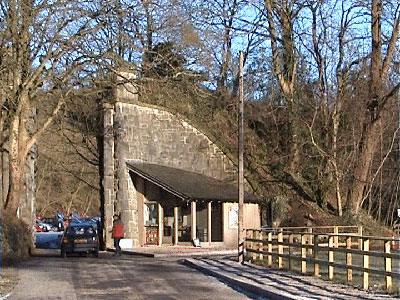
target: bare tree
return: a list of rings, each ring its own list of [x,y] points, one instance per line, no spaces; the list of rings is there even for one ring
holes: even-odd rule
[[[310,135],[312,144],[322,158],[322,175],[320,181],[322,206],[326,205],[330,198],[335,198],[338,216],[342,216],[343,212],[343,173],[340,162],[340,151],[338,144],[340,125],[343,115],[344,106],[348,98],[349,74],[354,66],[358,65],[365,57],[356,53],[355,58],[351,58],[350,48],[348,46],[353,40],[348,32],[355,23],[360,22],[360,16],[357,5],[342,6],[325,6],[320,2],[315,3],[310,1],[307,5],[311,13],[312,23],[310,30],[310,46],[307,45],[307,41],[303,41],[315,61],[318,74],[314,96],[317,100],[315,106],[315,114],[309,125]],[[327,63],[324,54],[331,45],[337,48],[336,59]],[[329,91],[327,82],[329,80],[335,82],[334,92]],[[335,22],[339,21],[339,26],[334,25],[330,15],[335,10]],[[329,64],[334,65],[334,74],[330,75],[328,70]],[[320,126],[316,128],[315,123],[317,118],[321,119]],[[336,33],[330,35],[336,38],[330,39],[328,36],[330,31]]]
[[[231,100],[236,96],[237,80],[234,53],[238,47],[244,50],[245,105],[250,117],[246,121],[247,146],[245,163],[251,171],[246,174],[254,187],[272,197],[283,194],[285,199],[296,193],[299,198],[317,202],[326,208],[328,201],[342,216],[346,200],[355,213],[359,212],[367,195],[381,194],[379,213],[384,218],[385,198],[393,190],[385,189],[385,165],[394,160],[392,133],[396,129],[384,122],[393,122],[394,116],[383,116],[391,97],[396,94],[398,88],[393,70],[399,21],[399,6],[388,1],[382,9],[380,1],[316,1],[304,0],[224,1],[220,0],[180,2],[170,0],[94,1],[90,6],[58,0],[51,7],[45,2],[38,4],[23,0],[2,4],[0,25],[1,107],[0,126],[7,132],[13,175],[6,207],[17,205],[21,174],[26,154],[43,130],[62,129],[62,137],[69,145],[68,149],[88,165],[81,177],[79,169],[64,170],[73,178],[87,183],[77,192],[86,200],[77,205],[86,211],[94,196],[87,196],[84,186],[95,190],[100,183],[95,184],[85,177],[97,167],[100,158],[95,139],[102,137],[84,125],[95,124],[96,114],[80,119],[79,110],[83,98],[71,97],[86,95],[96,106],[101,96],[90,98],[89,94],[112,89],[109,82],[103,86],[97,85],[98,81],[106,82],[121,67],[137,73],[136,78],[126,78],[126,82],[133,81],[139,89],[142,101],[164,106],[170,110],[182,113],[194,123],[209,132],[227,153],[235,154],[235,105],[220,100]],[[38,108],[38,125],[29,131],[26,125],[31,108]],[[369,33],[357,34],[371,23],[372,51],[365,46]],[[50,128],[50,123],[58,111],[63,111],[65,119]],[[392,197],[387,209],[393,212],[395,205]],[[375,149],[382,149],[380,159]],[[364,19],[371,11],[371,20]],[[366,81],[371,90],[365,91]],[[90,64],[101,56],[97,64]],[[380,187],[375,187],[380,177]]]
[[[68,1],[38,2],[26,0],[11,0],[1,2],[1,13],[5,20],[1,33],[1,56],[0,67],[1,71],[2,109],[7,111],[7,119],[1,123],[7,124],[7,136],[9,152],[9,185],[7,198],[4,204],[4,208],[13,212],[17,210],[23,183],[23,177],[26,157],[32,147],[36,143],[39,136],[51,123],[62,107],[66,97],[73,91],[74,84],[74,77],[77,71],[83,69],[90,61],[92,57],[86,53],[80,51],[85,35],[99,29],[92,21],[98,16],[99,11],[91,11],[90,7],[83,4]],[[47,101],[49,110],[41,123],[37,122],[34,127],[28,128],[28,119],[33,110]]]
[[[268,23],[268,27],[271,39],[271,46],[273,69],[281,89],[283,97],[288,107],[289,119],[291,134],[290,164],[288,168],[290,172],[294,172],[300,161],[300,124],[298,121],[298,108],[294,96],[294,86],[296,78],[297,57],[293,27],[293,21],[301,7],[296,5],[296,1],[288,0],[281,1],[280,3],[269,0],[265,0],[265,6]]]
[[[387,82],[389,69],[392,61],[398,38],[400,17],[400,5],[396,3],[391,17],[393,23],[386,47],[386,53],[383,53],[382,44],[383,37],[382,32],[382,16],[383,8],[381,0],[372,0],[370,8],[371,16],[371,31],[372,35],[371,44],[369,90],[367,98],[364,104],[364,115],[361,136],[358,145],[357,161],[356,161],[351,185],[349,191],[348,200],[349,210],[354,214],[358,214],[361,208],[364,190],[373,158],[379,141],[379,129],[382,118],[382,114],[386,107],[388,102],[399,91],[400,83],[388,89],[384,87]]]

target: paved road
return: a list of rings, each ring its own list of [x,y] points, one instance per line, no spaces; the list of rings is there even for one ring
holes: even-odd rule
[[[57,251],[53,250],[53,255],[49,255],[50,251],[39,257],[34,257],[20,266],[18,270],[20,281],[8,299],[12,300],[45,299],[51,300],[60,299],[72,300],[89,299],[102,299],[106,300],[121,299],[250,299],[246,296],[234,290],[213,278],[207,276],[180,264],[176,260],[168,259],[147,258],[136,256],[125,255],[120,258],[113,258],[110,253],[100,253],[100,258],[84,257],[69,257],[63,260],[56,255]]]

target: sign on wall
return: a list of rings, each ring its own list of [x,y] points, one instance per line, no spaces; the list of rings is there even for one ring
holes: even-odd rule
[[[145,203],[144,208],[144,218],[145,226],[158,226],[158,210],[157,212],[158,204],[156,203]]]
[[[231,206],[228,213],[228,220],[229,228],[232,229],[237,229],[238,227],[238,206]]]

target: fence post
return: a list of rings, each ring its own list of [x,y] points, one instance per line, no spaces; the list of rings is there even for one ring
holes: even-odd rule
[[[246,247],[246,257],[248,261],[250,261],[252,256],[252,251],[251,253],[252,246],[252,242],[249,240],[252,238],[251,229],[245,229],[246,235],[245,245]]]
[[[333,280],[334,274],[334,266],[332,265],[334,261],[334,254],[333,250],[329,249],[328,252],[328,278],[329,280]],[[333,248],[334,244],[334,236],[330,235],[328,239],[328,246],[329,248]]]
[[[257,258],[257,253],[255,252],[258,248],[258,243],[253,240],[256,240],[257,238],[257,232],[256,230],[252,230],[252,236],[251,249],[253,250],[252,255],[252,262],[255,262]]]
[[[289,238],[288,255],[289,255],[288,258],[289,270],[292,270],[292,256],[293,246],[292,248],[293,240],[294,240],[293,237],[293,233],[291,233],[289,234]]]
[[[308,245],[312,245],[313,243],[313,229],[312,227],[308,227],[307,230],[308,234],[309,232],[308,239]],[[308,248],[308,253],[311,257],[313,254],[313,248]]]
[[[334,247],[337,248],[338,248],[339,240],[339,235],[338,237],[339,231],[339,230],[338,226],[335,226],[334,229],[334,235],[335,233],[334,242]]]
[[[245,239],[243,245],[243,254],[242,252],[243,261],[247,261],[245,260],[247,259],[249,254],[247,250],[248,248],[248,240],[247,242],[248,236],[248,231],[247,229],[243,229],[245,230]]]
[[[364,250],[363,259],[363,266],[364,270],[363,271],[363,288],[364,290],[368,290],[369,282],[369,273],[367,269],[369,268],[369,254],[368,256],[369,248],[369,240],[367,237],[363,242],[363,252]]]
[[[268,233],[268,243],[267,247],[268,251],[267,262],[268,267],[271,267],[272,265],[272,233],[270,230]]]
[[[301,259],[302,257],[301,264],[301,272],[302,274],[306,274],[307,270],[306,260],[305,260],[307,256],[307,248],[303,246],[305,246],[307,242],[307,235],[305,234],[301,234],[301,246],[302,244],[301,251]]]
[[[386,290],[389,291],[392,289],[392,279],[391,275],[385,275],[385,278]],[[392,262],[390,257],[385,257],[385,272],[391,272],[391,266]],[[391,252],[391,240],[386,240],[384,246],[384,250],[385,254],[390,254]]]
[[[258,230],[258,238],[260,241],[258,245],[258,250],[260,251],[259,256],[259,260],[261,264],[263,260],[263,232],[261,229],[259,232]]]
[[[318,249],[319,239],[319,235],[315,235],[314,238],[313,250],[314,264],[314,276],[319,276],[319,263],[317,262],[318,256]]]
[[[351,269],[352,263],[352,253],[348,252],[346,252],[346,257],[347,275],[347,281],[352,281],[352,267]],[[351,249],[352,247],[352,240],[351,236],[347,236],[346,241],[346,249]]]
[[[361,236],[360,238],[358,240],[358,248],[359,250],[363,250],[363,240]],[[362,226],[358,226],[358,235],[360,236],[364,235],[363,234],[363,228]]]
[[[278,267],[279,269],[283,268],[283,256],[282,258],[283,250],[283,244],[282,246],[283,238],[283,230],[284,229],[280,228],[278,234]]]

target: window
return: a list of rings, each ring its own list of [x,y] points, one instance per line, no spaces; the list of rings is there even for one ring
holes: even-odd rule
[[[71,226],[73,227],[69,227],[67,231],[67,234],[77,235],[92,234],[94,233],[94,231],[93,227],[81,226]]]
[[[156,203],[145,203],[144,208],[144,220],[145,226],[158,226],[158,204]]]

